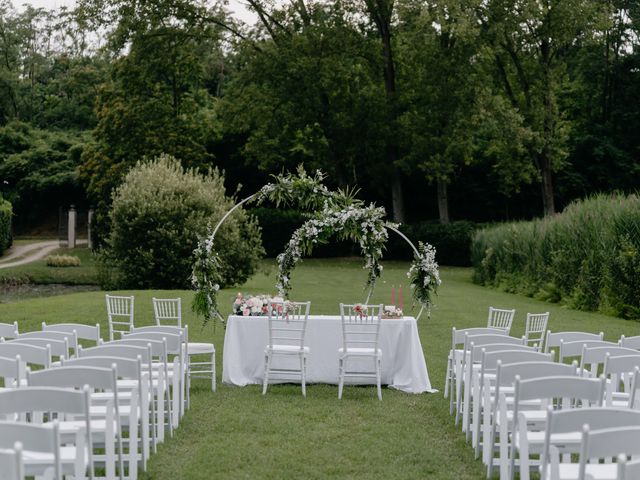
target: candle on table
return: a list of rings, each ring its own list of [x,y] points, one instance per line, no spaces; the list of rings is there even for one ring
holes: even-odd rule
[[[391,304],[395,306],[395,288],[392,284],[391,299]]]
[[[400,310],[403,310],[403,306],[402,291],[402,285],[400,285],[399,288],[399,306]]]

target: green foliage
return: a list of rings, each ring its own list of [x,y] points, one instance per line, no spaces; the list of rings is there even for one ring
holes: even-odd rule
[[[8,248],[12,245],[12,221],[13,211],[11,203],[0,197],[0,255]]]
[[[638,288],[640,277],[640,261],[638,254],[640,245],[640,196],[598,195],[586,200],[573,203],[557,216],[529,222],[510,223],[484,229],[475,234],[472,245],[472,260],[475,268],[474,278],[478,283],[500,287],[506,290],[535,296],[542,299],[563,301],[579,309],[604,311],[628,318],[638,318],[640,311],[640,299]]]
[[[233,200],[225,196],[224,178],[216,169],[203,176],[190,169],[184,170],[176,159],[167,155],[161,155],[155,161],[139,163],[126,176],[122,185],[116,189],[110,214],[112,229],[107,245],[105,262],[115,268],[114,284],[122,288],[185,288],[189,286],[191,278],[192,254],[198,243],[198,238],[204,236],[207,231],[207,226],[215,224],[233,205]],[[217,237],[216,248],[222,260],[218,281],[223,285],[234,285],[247,279],[255,270],[262,251],[259,230],[255,221],[239,210],[222,227]]]
[[[70,255],[50,255],[45,258],[46,265],[50,267],[77,267],[81,266],[81,261],[79,257]]]

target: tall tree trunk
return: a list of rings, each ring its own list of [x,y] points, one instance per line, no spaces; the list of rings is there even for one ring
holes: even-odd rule
[[[392,181],[391,185],[392,199],[393,219],[395,222],[402,223],[405,221],[405,213],[402,182],[399,169],[394,165],[392,175]]]
[[[543,210],[545,216],[556,214],[555,213],[554,188],[553,187],[552,173],[551,162],[547,154],[543,152],[539,162],[542,181],[541,183],[542,191]]]
[[[544,84],[543,144],[541,153],[539,157],[539,167],[541,175],[542,197],[544,215],[546,216],[555,214],[554,189],[553,190],[551,147],[556,131],[556,119],[555,104],[553,94],[553,82],[551,72],[551,49],[548,40],[544,39],[541,44],[541,50],[544,73],[543,79]]]
[[[449,224],[450,222],[449,210],[448,197],[448,184],[445,180],[439,179],[437,181],[437,194],[439,215],[439,219],[441,224]]]

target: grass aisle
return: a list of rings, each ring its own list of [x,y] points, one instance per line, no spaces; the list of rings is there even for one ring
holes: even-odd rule
[[[258,386],[233,388],[220,384],[217,394],[211,394],[203,381],[194,385],[191,407],[173,438],[167,441],[151,459],[146,479],[271,479],[294,478],[317,479],[331,478],[392,479],[482,479],[485,471],[448,414],[448,403],[440,393],[414,396],[384,388],[382,403],[376,399],[374,387],[346,387],[342,402],[337,400],[337,386],[310,385],[307,399],[302,399],[299,386],[275,385],[264,398]],[[488,306],[517,308],[512,334],[523,333],[525,313],[551,311],[550,328],[555,331],[568,330],[604,331],[606,339],[617,339],[620,334],[638,335],[638,324],[601,315],[574,311],[528,298],[487,289],[471,284],[469,269],[444,268],[442,273],[443,283],[431,319],[421,318],[419,328],[432,385],[442,391],[451,327],[485,326]],[[358,259],[306,260],[294,273],[292,299],[312,300],[312,313],[338,313],[338,302],[362,301],[365,274]],[[39,328],[40,322],[71,321],[90,323],[101,322],[106,336],[104,292],[89,292],[80,294],[30,300],[0,306],[1,321],[19,320],[23,331]],[[406,271],[408,264],[388,262],[372,302],[389,302],[391,284],[407,284]],[[224,329],[220,327],[201,329],[187,306],[183,313],[193,340],[214,341],[218,351],[220,378]],[[152,323],[151,296],[182,295],[185,306],[190,302],[191,292],[156,292],[136,292],[136,324]],[[251,293],[273,292],[274,270],[259,274],[238,290]],[[220,302],[228,313],[235,290],[222,292]],[[410,303],[410,295],[405,287],[405,305]]]

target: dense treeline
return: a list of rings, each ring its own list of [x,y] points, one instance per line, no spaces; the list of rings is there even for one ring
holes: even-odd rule
[[[273,173],[301,164],[328,172],[335,187],[359,186],[362,196],[386,206],[396,220],[413,222],[426,219],[483,221],[530,217],[557,212],[574,199],[595,191],[634,191],[639,187],[640,109],[640,7],[636,1],[536,0],[365,0],[331,1],[290,0],[276,7],[262,0],[247,0],[258,19],[256,25],[244,25],[229,14],[222,4],[189,0],[98,1],[80,0],[75,11],[14,10],[8,0],[0,0],[0,174],[5,196],[13,201],[17,225],[35,225],[62,203],[96,204],[99,233],[106,236],[112,191],[139,160],[165,153],[180,159],[184,167],[205,170],[214,165],[224,170],[229,193],[252,193]]]

